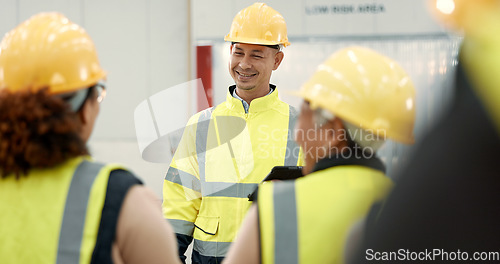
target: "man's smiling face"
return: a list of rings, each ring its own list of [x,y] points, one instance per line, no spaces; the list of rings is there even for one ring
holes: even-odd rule
[[[284,54],[276,49],[265,46],[253,44],[236,43],[231,46],[231,52],[229,64],[229,71],[238,88],[242,90],[252,90],[256,89],[269,90],[269,83],[272,71],[278,68],[279,65]]]

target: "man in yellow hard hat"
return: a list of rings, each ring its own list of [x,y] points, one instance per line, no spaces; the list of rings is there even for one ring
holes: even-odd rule
[[[172,224],[177,235],[181,259],[185,259],[184,252],[194,237],[194,243],[192,259],[193,263],[214,263],[223,259],[251,203],[248,197],[273,167],[279,165],[296,166],[301,164],[300,149],[292,139],[296,113],[293,108],[279,99],[277,87],[269,83],[272,72],[278,68],[283,59],[284,55],[281,49],[289,44],[287,37],[286,25],[282,16],[275,10],[263,3],[256,3],[238,12],[225,39],[231,42],[230,51],[229,72],[236,84],[229,87],[226,101],[219,105],[202,111],[191,117],[164,180],[163,195],[163,215]]]
[[[348,47],[335,53],[321,65],[313,76],[296,94],[304,99],[297,123],[295,139],[305,153],[304,177],[291,181],[274,182],[263,184],[258,191],[257,205],[252,207],[225,261],[231,263],[345,263],[344,249],[351,230],[364,218],[373,205],[382,201],[392,187],[392,182],[384,173],[385,168],[381,160],[376,157],[376,152],[387,138],[403,143],[413,143],[413,128],[415,116],[415,90],[409,77],[395,61],[369,49],[358,47]]]
[[[404,248],[403,252],[392,259],[398,261],[408,260],[442,262],[490,262],[498,263],[500,259],[500,205],[500,165],[499,161],[500,145],[500,42],[500,0],[447,0],[431,0],[433,10],[442,22],[464,33],[464,39],[460,48],[455,76],[454,97],[450,107],[424,138],[406,167],[398,174],[398,183],[392,192],[374,224],[367,226],[367,236],[358,254],[357,263],[372,262],[382,257],[381,252],[394,252]]]
[[[93,161],[89,154],[86,144],[91,134],[105,94],[104,80],[107,74],[100,65],[94,43],[85,30],[59,13],[40,13],[27,20],[5,35],[0,46],[0,263],[179,263],[174,236],[171,228],[163,219],[156,195],[128,170],[117,164],[103,164]]]

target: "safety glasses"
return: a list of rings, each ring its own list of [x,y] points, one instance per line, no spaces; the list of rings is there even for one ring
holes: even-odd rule
[[[93,86],[92,86],[87,89],[81,89],[74,93],[71,93],[68,98],[66,94],[60,96],[69,104],[73,112],[76,112],[80,110],[83,105],[83,104],[91,95],[94,89],[97,94],[97,102],[100,103],[103,101],[106,95],[106,87],[104,81],[99,81],[98,83]]]
[[[106,96],[106,90],[105,83],[103,82],[98,82],[94,87],[97,93],[97,102],[100,103],[103,101]]]

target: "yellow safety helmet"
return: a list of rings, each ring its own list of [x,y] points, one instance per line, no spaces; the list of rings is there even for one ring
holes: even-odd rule
[[[431,6],[431,10],[439,21],[455,30],[459,30],[466,35],[461,48],[460,57],[461,63],[467,72],[468,78],[472,81],[475,91],[480,97],[492,118],[496,121],[497,130],[500,134],[500,74],[497,73],[500,66],[500,0],[430,0]]]
[[[328,111],[348,122],[381,136],[385,136],[399,142],[410,144],[414,142],[413,129],[415,117],[415,92],[413,84],[406,72],[393,60],[369,49],[358,47],[348,47],[335,53],[322,64],[318,68],[314,75],[295,94],[310,102],[310,107],[314,109],[319,107]]]
[[[226,41],[264,45],[282,45],[285,47],[291,44],[288,41],[286,24],[284,19],[280,13],[263,3],[254,3],[254,4],[240,11],[234,18],[229,33],[224,39]]]
[[[468,0],[427,0],[430,5],[430,9],[434,16],[443,24],[453,30],[464,31],[468,34],[475,31],[481,31],[481,25],[489,20],[495,20],[494,16],[496,16],[500,7],[500,0],[476,0],[472,1]],[[487,19],[484,19],[485,15]]]
[[[101,69],[93,42],[84,29],[68,20],[64,15],[57,13],[41,13],[32,17],[5,35],[0,45],[0,89],[5,89],[14,92],[29,88],[34,91],[44,88],[48,88],[51,94],[65,93],[87,88],[97,83],[106,76],[105,70]]]

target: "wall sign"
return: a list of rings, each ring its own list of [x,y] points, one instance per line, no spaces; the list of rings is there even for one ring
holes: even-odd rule
[[[345,3],[341,5],[314,5],[305,7],[305,15],[308,16],[334,15],[338,15],[358,13],[363,14],[377,14],[385,12],[386,8],[383,4],[360,4],[356,5],[350,4],[346,5]]]
[[[328,1],[322,0],[306,0],[302,8],[303,30],[304,35],[309,36],[359,36],[402,35],[429,34],[442,33],[443,29],[438,26],[427,10],[426,1],[404,0],[332,0]]]

